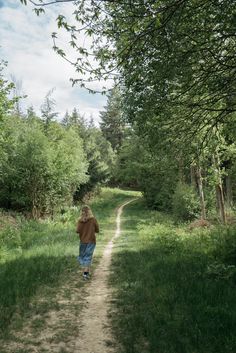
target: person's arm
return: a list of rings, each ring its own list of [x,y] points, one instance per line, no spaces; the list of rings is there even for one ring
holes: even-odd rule
[[[96,219],[94,219],[95,221],[95,233],[99,233],[99,227],[98,223]]]
[[[81,229],[81,222],[78,221],[76,229],[76,233],[80,233]]]

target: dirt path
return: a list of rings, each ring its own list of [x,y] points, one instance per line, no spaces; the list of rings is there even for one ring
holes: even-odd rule
[[[121,231],[120,226],[120,219],[124,206],[135,200],[130,200],[122,205],[118,210],[116,220],[116,231],[114,236],[105,248],[101,261],[94,273],[93,278],[87,289],[89,294],[86,300],[86,305],[82,311],[81,316],[81,324],[82,326],[80,330],[79,338],[76,342],[75,349],[76,353],[116,353],[115,343],[112,338],[111,329],[109,325],[108,313],[110,308],[110,304],[111,290],[108,285],[108,280],[110,268],[112,251],[113,245],[113,241],[119,236]]]

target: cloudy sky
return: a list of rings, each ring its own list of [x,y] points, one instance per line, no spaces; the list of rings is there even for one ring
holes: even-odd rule
[[[76,77],[73,67],[56,54],[52,49],[52,45],[51,32],[58,32],[55,20],[58,14],[63,12],[69,19],[72,11],[72,4],[66,4],[54,5],[47,8],[46,13],[38,17],[32,12],[32,6],[23,6],[19,0],[0,0],[0,58],[8,62],[8,66],[5,72],[8,77],[13,76],[17,81],[22,82],[22,92],[28,96],[24,100],[23,107],[25,110],[28,106],[33,105],[38,113],[45,96],[49,90],[56,88],[52,96],[56,101],[56,111],[59,112],[61,117],[65,114],[66,110],[71,111],[75,106],[87,119],[92,114],[96,122],[99,120],[99,111],[102,110],[106,102],[106,97],[99,94],[94,95],[90,94],[84,89],[77,87],[72,87],[69,78]],[[67,40],[66,33],[60,33],[60,42],[66,50],[67,46]],[[95,88],[99,88],[102,84],[98,82]],[[82,43],[85,38],[81,38]]]

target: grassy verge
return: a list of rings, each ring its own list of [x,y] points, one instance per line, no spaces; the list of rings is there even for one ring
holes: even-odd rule
[[[55,220],[27,221],[17,220],[11,224],[5,224],[0,232],[0,335],[2,339],[10,339],[12,330],[20,330],[24,322],[35,316],[35,325],[31,325],[36,336],[45,322],[49,311],[64,309],[57,303],[57,295],[64,284],[63,297],[70,299],[74,290],[82,293],[83,283],[78,272],[79,267],[76,258],[78,256],[79,242],[75,229],[75,225],[79,214],[79,207],[74,207],[67,210],[65,214],[57,216]],[[94,213],[100,223],[101,231],[98,237],[97,248],[95,252],[95,267],[106,243],[112,237],[115,226],[115,208],[134,194],[116,189],[103,189],[102,193],[91,202]],[[74,288],[66,286],[65,283],[74,283]],[[80,310],[79,304],[76,311]]]
[[[236,298],[235,294],[236,284],[236,233],[235,228],[217,228],[205,230],[194,229],[191,233],[185,225],[175,225],[171,218],[159,213],[146,210],[143,203],[139,201],[129,205],[125,210],[122,225],[123,233],[117,241],[113,258],[111,282],[115,289],[114,296],[117,313],[113,318],[114,332],[122,347],[119,353],[231,353],[236,352]]]

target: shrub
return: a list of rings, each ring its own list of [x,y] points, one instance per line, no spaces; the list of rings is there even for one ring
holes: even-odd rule
[[[175,191],[173,195],[173,212],[174,216],[178,219],[187,220],[191,220],[199,216],[200,212],[200,206],[198,197],[194,189],[190,186],[186,184],[182,183],[178,183]]]

